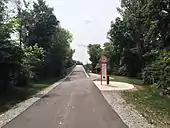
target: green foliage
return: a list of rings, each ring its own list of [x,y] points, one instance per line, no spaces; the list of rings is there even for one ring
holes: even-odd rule
[[[108,35],[109,42],[104,44],[103,50],[102,54],[107,55],[109,59],[109,67],[110,73],[127,76],[138,77],[143,77],[144,81],[149,84],[153,84],[152,89],[156,90],[159,88],[163,89],[163,93],[169,94],[170,90],[169,83],[169,66],[170,68],[169,59],[170,37],[170,10],[169,5],[170,7],[170,2],[167,0],[121,0],[121,8],[117,9],[121,16],[116,18],[115,21],[112,21]],[[99,60],[100,53],[96,49],[92,49],[88,51],[90,58],[92,62],[93,67],[97,67],[96,66]]]
[[[68,31],[63,28],[59,27],[59,22],[53,12],[53,8],[49,7],[44,0],[39,0],[36,2],[31,3],[24,0],[20,2],[18,1],[15,2],[11,1],[7,1],[15,4],[16,8],[16,12],[8,17],[6,4],[6,0],[2,0],[0,3],[0,64],[0,71],[1,69],[0,78],[0,90],[8,89],[9,86],[23,86],[27,85],[30,80],[36,80],[41,79],[45,77],[49,77],[53,76],[57,77],[63,74],[66,68],[71,67],[75,63],[72,58],[74,51],[70,48],[70,44],[72,41],[72,35]],[[14,41],[13,37],[18,38]]]
[[[59,22],[53,12],[53,8],[49,7],[44,0],[39,0],[36,2],[31,3],[33,4],[26,3],[26,6],[28,6],[20,11],[22,12],[19,17],[21,22],[20,23],[21,29],[22,27],[22,32],[20,36],[22,37],[22,41],[25,46],[28,46],[25,52],[29,53],[26,57],[25,61],[25,65],[28,66],[27,71],[29,68],[29,76],[36,79],[40,77],[58,76],[62,75],[65,69],[66,68],[72,66],[74,62],[73,63],[72,57],[74,52],[75,51],[70,48],[70,44],[72,41],[72,36],[68,31],[63,28],[59,27]],[[36,57],[40,54],[35,52],[37,48],[34,48],[35,44],[40,48],[43,48],[44,52],[43,53],[44,57]]]
[[[157,86],[161,89],[163,89],[163,93],[170,94],[170,52],[165,50],[160,52],[159,53],[157,59],[154,61],[144,69],[143,74],[143,80],[144,78],[145,83],[154,84],[153,86]]]
[[[37,4],[35,1],[33,4],[33,11],[32,9],[28,15],[27,13],[29,12],[25,12],[26,15],[25,20],[27,20],[27,18],[32,18],[28,20],[29,27],[28,25],[28,28],[26,24],[26,27],[28,35],[25,43],[30,46],[30,45],[32,46],[36,44],[37,43],[39,47],[41,47],[46,51],[48,51],[50,47],[52,42],[53,42],[54,36],[56,33],[56,26],[60,25],[59,24],[59,22],[56,17],[53,13],[53,9],[49,7],[46,4],[44,0],[38,0]]]
[[[131,22],[129,23],[128,24],[127,20],[122,20],[119,18],[118,17],[115,21],[115,22],[116,23],[112,22],[110,31],[108,33],[108,37],[110,41],[110,45],[112,46],[112,50],[108,50],[111,52],[110,53],[106,53],[110,55],[110,66],[112,71],[116,74],[122,75],[135,76],[141,71],[142,65],[142,60],[141,51],[137,45],[134,41],[134,39],[137,37],[133,37],[132,29],[133,28],[129,26]],[[108,51],[105,47],[103,48],[107,50],[105,51]],[[135,31],[135,28],[134,29]]]
[[[101,44],[90,44],[88,47],[88,51],[90,58],[89,58],[92,63],[92,71],[93,71],[97,70],[95,69],[97,65],[98,63],[99,65],[100,57],[102,54],[102,49],[100,45]]]
[[[115,51],[114,53],[115,49],[114,46],[110,43],[108,42],[103,44],[105,45],[102,47],[104,47],[103,50],[103,55],[107,56],[109,58],[108,62],[109,60],[109,72],[114,72],[113,64],[114,65],[115,65],[115,61],[113,61],[115,56]],[[113,54],[110,54],[111,53]]]
[[[68,66],[68,64],[72,64],[72,58],[74,51],[70,48],[70,44],[72,40],[72,36],[69,31],[68,31],[63,28],[57,28],[56,31],[55,37],[53,42],[52,43],[50,48],[45,57],[45,71],[44,71],[46,75],[51,76],[58,76],[62,75],[65,71],[65,67],[66,69]]]
[[[22,59],[24,55],[24,54],[23,50],[19,47],[15,45],[12,44],[8,41],[2,42],[1,40],[0,45],[0,71],[1,69],[0,76],[0,85],[2,90],[7,89],[9,85],[14,84],[16,84],[18,82],[15,78],[20,75],[20,72],[22,69],[21,70],[22,66]]]
[[[24,49],[25,57],[23,59],[23,65],[25,69],[30,74],[28,75],[30,79],[38,79],[39,76],[40,78],[40,74],[43,67],[44,57],[44,52],[43,48],[39,48],[37,45],[37,44],[33,46],[28,46],[27,48],[27,45]]]
[[[53,12],[53,8],[49,7],[44,0],[39,0],[30,4],[31,3],[24,2],[25,8],[20,8],[20,14],[18,10],[18,12],[17,19],[16,17],[13,21],[15,22],[12,22],[15,29],[18,29],[21,40],[24,45],[25,53],[23,68],[27,70],[29,78],[34,79],[36,79],[42,77],[61,75],[67,67],[72,66],[74,62],[73,63],[72,57],[74,52],[75,51],[70,48],[70,44],[72,40],[72,36],[68,31],[64,29],[59,26],[59,22]],[[16,24],[18,23],[19,25]],[[18,26],[20,27],[15,27]]]
[[[6,15],[5,11],[6,9],[5,2],[7,1],[3,0],[1,1],[0,2],[0,38],[0,72],[0,91],[4,91],[5,90],[11,85],[14,83],[16,83],[15,78],[19,73],[21,69],[22,65],[22,58],[24,54],[22,49],[10,41],[10,29],[8,25],[5,21],[6,21]]]

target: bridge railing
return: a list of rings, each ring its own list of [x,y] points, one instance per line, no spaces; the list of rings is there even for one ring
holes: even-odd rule
[[[70,67],[65,69],[64,76],[66,76],[70,74],[74,69],[76,67],[77,63],[76,63]]]

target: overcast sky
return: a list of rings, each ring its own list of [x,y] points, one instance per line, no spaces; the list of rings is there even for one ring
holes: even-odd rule
[[[58,19],[61,23],[61,26],[69,30],[73,35],[73,39],[72,48],[76,50],[74,55],[74,59],[77,60],[81,61],[85,63],[89,62],[89,57],[87,53],[87,48],[82,46],[79,46],[82,44],[86,46],[89,44],[102,44],[106,42],[108,38],[106,38],[108,30],[109,30],[111,21],[115,19],[118,15],[116,8],[121,6],[120,5],[120,0],[46,0],[48,5],[49,5],[54,8],[54,12]]]

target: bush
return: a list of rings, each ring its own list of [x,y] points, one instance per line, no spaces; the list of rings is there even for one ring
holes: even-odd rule
[[[36,80],[40,78],[39,77],[41,76],[41,71],[43,67],[44,57],[44,50],[42,48],[38,47],[37,43],[36,45],[32,46],[27,47],[29,46],[27,46],[24,48],[25,56],[23,59],[23,68],[22,73],[26,75],[28,75],[26,76],[30,79]]]
[[[7,89],[9,85],[14,85],[19,81],[15,79],[18,75],[19,77],[20,72],[22,68],[22,59],[24,55],[23,49],[18,46],[13,44],[8,41],[4,41],[6,42],[0,42],[0,72],[1,70],[0,75],[0,90],[2,90]]]
[[[159,90],[160,89],[162,90],[164,94],[170,94],[170,88],[169,90],[170,86],[170,51],[164,51],[166,50],[159,52],[157,59],[154,61],[143,70],[143,79],[145,83],[150,84],[154,84],[159,86]]]
[[[120,75],[127,76],[127,66],[125,64],[123,67],[122,65],[119,69],[117,74]]]
[[[22,58],[20,69],[21,70],[17,70],[14,74],[15,74],[13,78],[13,81],[16,83],[13,83],[13,85],[21,87],[28,85],[29,80],[37,80],[40,76],[40,69],[41,71],[44,56],[44,52],[42,48],[40,48],[36,45],[32,46],[25,46],[23,49],[24,54]]]

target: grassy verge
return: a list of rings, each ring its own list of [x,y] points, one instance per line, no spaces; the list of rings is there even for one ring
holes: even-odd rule
[[[162,97],[157,94],[152,93],[152,91],[148,88],[144,88],[144,89],[132,92],[129,91],[123,92],[122,93],[123,98],[125,99],[127,103],[132,104],[133,104],[138,111],[148,120],[148,122],[155,125],[159,128],[169,128],[170,126],[170,100],[166,98]]]
[[[122,92],[122,95],[128,104],[133,104],[133,105],[135,108],[137,110],[147,119],[149,123],[156,125],[156,127],[161,128],[169,128],[170,126],[170,99],[166,98],[154,93],[153,92],[149,87],[150,86],[143,86],[142,89],[140,89],[132,91],[126,91]],[[111,76],[115,78],[114,80],[117,81],[125,82],[137,85],[143,85],[143,82],[140,80],[132,78],[117,76]]]
[[[18,103],[25,100],[29,98],[33,95],[45,88],[52,84],[56,81],[58,80],[55,78],[51,78],[49,79],[48,79],[41,81],[35,83],[30,85],[31,86],[28,86],[20,88],[17,87],[9,89],[4,93],[2,94],[0,94],[0,113],[4,112],[9,109],[11,108]]]
[[[114,78],[113,81],[122,82],[128,83],[131,84],[139,85],[143,85],[143,81],[139,79],[128,77],[121,76],[111,75],[112,78]]]

